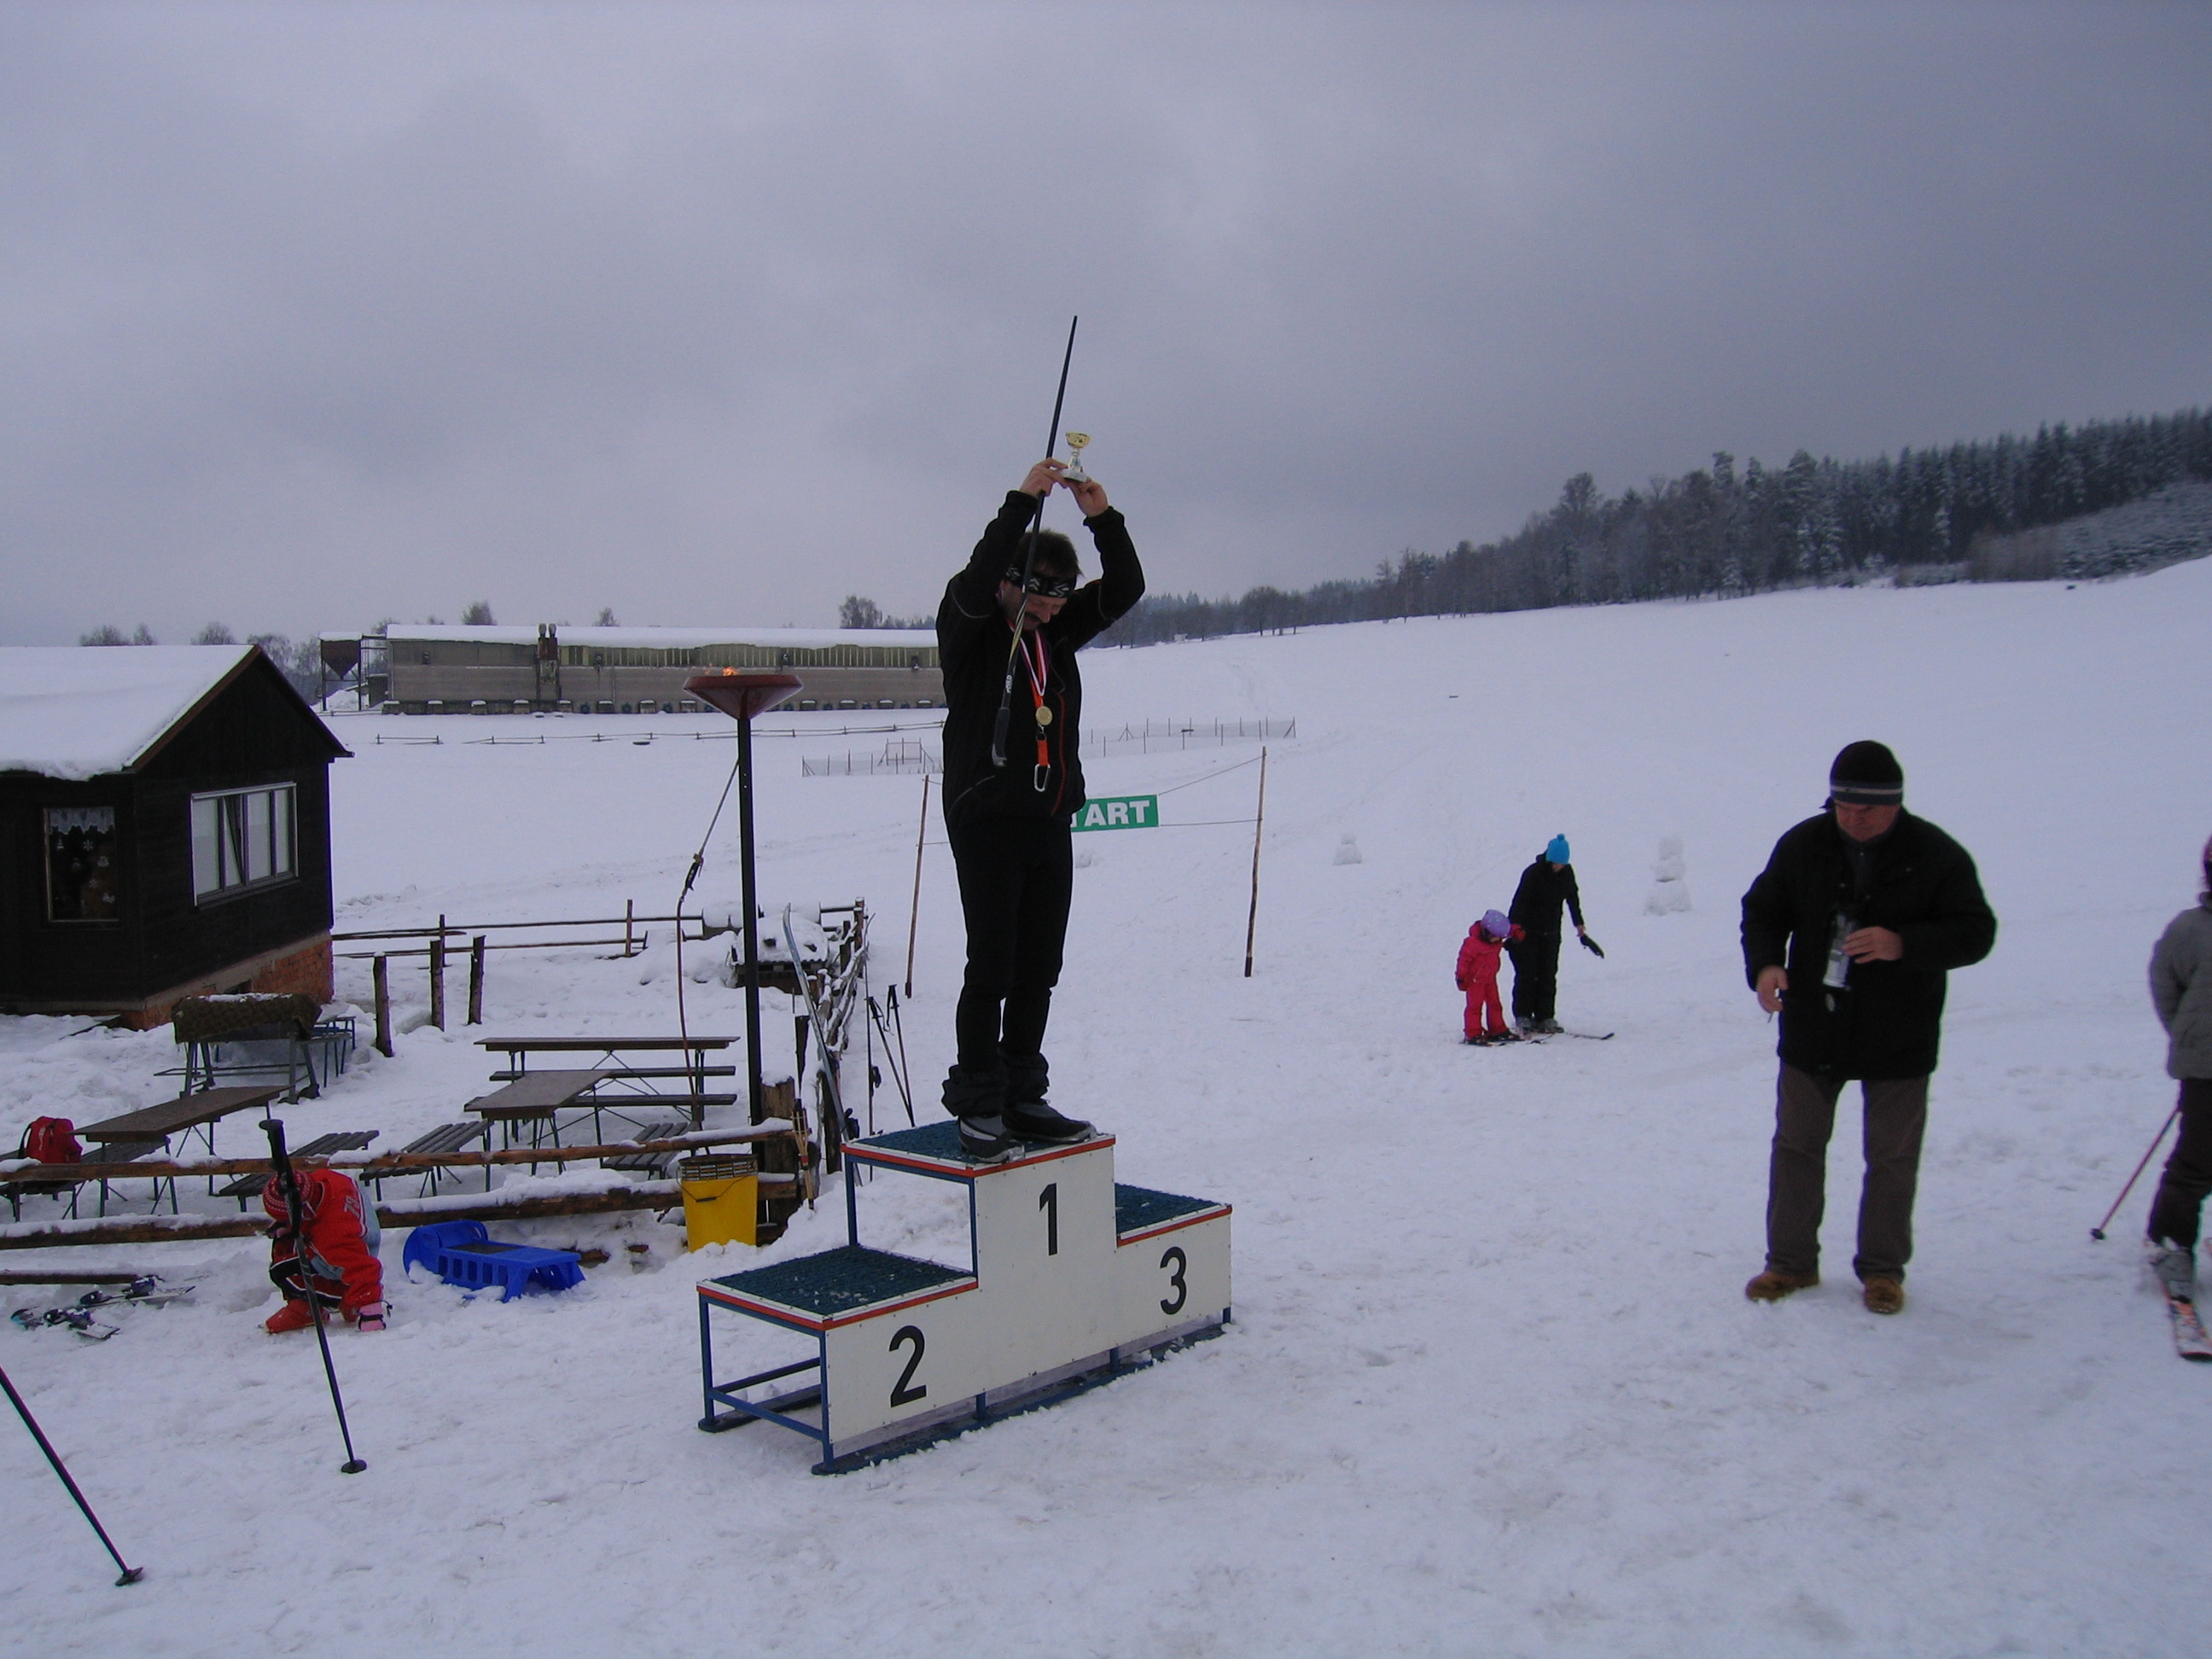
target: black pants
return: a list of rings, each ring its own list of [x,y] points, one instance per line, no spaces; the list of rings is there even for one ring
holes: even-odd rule
[[[1863,1082],[1864,1172],[1854,1269],[1862,1279],[1878,1275],[1902,1279],[1912,1250],[1911,1219],[1926,1115],[1929,1079],[1923,1077]],[[1809,1278],[1819,1272],[1819,1232],[1824,1212],[1826,1155],[1844,1080],[1821,1078],[1784,1064],[1779,1067],[1776,1130],[1771,1152],[1767,1267]]]
[[[2166,1165],[2151,1209],[2147,1237],[2193,1248],[2198,1243],[2201,1206],[2208,1194],[2212,1194],[2212,1079],[2191,1079],[2181,1081],[2179,1091],[2180,1127],[2178,1141]]]
[[[1559,960],[1563,936],[1554,933],[1528,933],[1520,944],[1508,946],[1516,969],[1510,1004],[1516,1023],[1534,1023],[1555,1018]]]
[[[967,930],[967,967],[956,1014],[957,1062],[945,1084],[945,1104],[957,1115],[988,1115],[1009,1099],[1042,1100],[1049,1079],[1042,1048],[1053,991],[1060,971],[1072,890],[1072,836],[1065,819],[988,817],[949,830]]]

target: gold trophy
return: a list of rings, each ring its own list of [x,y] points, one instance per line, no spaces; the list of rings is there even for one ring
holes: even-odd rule
[[[1064,477],[1066,480],[1078,483],[1091,482],[1087,474],[1083,469],[1082,453],[1091,441],[1089,434],[1079,431],[1069,431],[1062,434],[1072,453],[1072,462]]]

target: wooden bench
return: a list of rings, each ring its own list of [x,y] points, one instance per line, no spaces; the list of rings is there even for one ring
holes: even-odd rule
[[[289,1149],[289,1157],[293,1159],[325,1158],[337,1152],[364,1149],[375,1139],[380,1132],[374,1130],[327,1133],[305,1145]],[[247,1210],[250,1200],[259,1198],[272,1174],[251,1174],[239,1176],[218,1189],[215,1195],[237,1198],[241,1212]]]
[[[69,1196],[69,1217],[76,1218],[82,1180],[42,1181],[34,1176],[19,1175],[0,1182],[0,1190],[9,1200],[12,1220],[21,1221],[20,1203],[23,1196]],[[164,1150],[165,1142],[159,1140],[104,1142],[84,1153],[81,1164],[124,1166]],[[108,1182],[100,1179],[100,1214],[104,1215]],[[156,1177],[154,1203],[157,1211],[162,1178]],[[173,1212],[177,1208],[173,1176],[168,1181]]]
[[[490,1124],[483,1121],[449,1122],[423,1134],[400,1150],[403,1154],[444,1155],[457,1152],[473,1141],[481,1141],[488,1153],[489,1147]],[[434,1166],[423,1171],[423,1184],[418,1196],[434,1195],[440,1179],[447,1172]],[[369,1177],[381,1202],[382,1183],[389,1176],[373,1176]],[[484,1166],[484,1190],[490,1191],[490,1164]]]
[[[602,1169],[641,1173],[653,1179],[667,1179],[669,1169],[683,1153],[672,1149],[658,1152],[634,1153],[601,1159]],[[631,1138],[643,1143],[683,1135],[690,1127],[687,1120],[679,1119],[647,1125]]]

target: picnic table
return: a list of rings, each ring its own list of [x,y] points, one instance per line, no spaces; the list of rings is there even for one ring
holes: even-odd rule
[[[239,1111],[262,1109],[287,1091],[282,1087],[233,1087],[201,1090],[151,1107],[76,1127],[75,1133],[83,1139],[101,1144],[101,1159],[122,1164],[151,1153],[157,1146],[165,1151],[172,1136],[181,1136],[187,1150],[196,1133],[210,1157],[215,1156],[214,1127],[222,1118]],[[108,1182],[100,1181],[100,1212],[104,1216]],[[173,1179],[168,1179],[173,1212],[178,1208]],[[123,1154],[118,1143],[137,1144],[140,1150]],[[154,1201],[157,1212],[162,1181],[155,1179]],[[210,1177],[208,1188],[212,1194],[215,1182]]]
[[[707,1107],[733,1104],[740,1097],[733,1092],[708,1092],[703,1079],[736,1076],[734,1064],[708,1064],[708,1055],[723,1053],[741,1040],[735,1036],[499,1036],[477,1039],[478,1045],[492,1054],[507,1055],[507,1066],[489,1074],[494,1081],[520,1081],[530,1075],[528,1063],[530,1054],[584,1056],[620,1094],[631,1094],[654,1109],[684,1109],[695,1127],[699,1127]],[[670,1054],[683,1056],[684,1065],[637,1065],[623,1056]],[[682,1079],[690,1085],[684,1092],[672,1093],[636,1085]],[[596,1134],[598,1109],[605,1109],[621,1118],[607,1095],[594,1102]]]
[[[514,1146],[519,1125],[531,1126],[531,1146],[538,1146],[549,1133],[555,1146],[559,1146],[558,1112],[580,1106],[597,1116],[592,1103],[583,1100],[606,1074],[595,1070],[550,1070],[531,1073],[492,1093],[468,1103],[462,1109],[477,1115],[484,1124],[501,1124],[503,1146]]]
[[[264,1107],[286,1091],[281,1087],[225,1087],[199,1091],[145,1109],[76,1127],[75,1133],[83,1139],[98,1142],[160,1141],[165,1145],[171,1137],[181,1135],[188,1144],[196,1131],[212,1157],[214,1153],[213,1129],[222,1117],[243,1110]]]

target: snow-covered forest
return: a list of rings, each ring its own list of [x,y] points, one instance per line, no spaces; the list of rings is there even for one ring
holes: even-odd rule
[[[1778,471],[1717,452],[1711,466],[1607,496],[1586,471],[1567,481],[1557,504],[1504,539],[1437,554],[1409,550],[1367,580],[1329,581],[1297,592],[1256,586],[1237,599],[1152,594],[1107,636],[1109,642],[1136,644],[1333,623],[1498,611],[1853,583],[1913,566],[1966,565],[1979,544],[2142,500],[2184,481],[2212,479],[2212,411],[2197,406],[2167,416],[2045,426],[2037,432],[1845,463],[1799,451]],[[2135,567],[2126,559],[2063,556],[2039,576],[2099,575]],[[2200,551],[2212,529],[2200,513]]]

